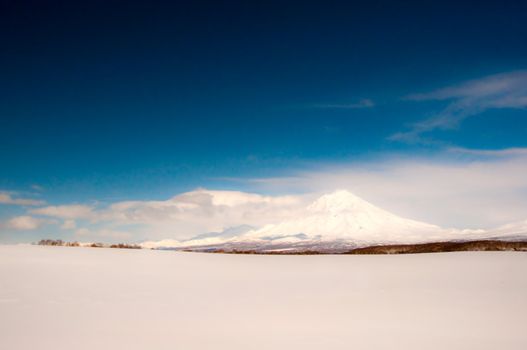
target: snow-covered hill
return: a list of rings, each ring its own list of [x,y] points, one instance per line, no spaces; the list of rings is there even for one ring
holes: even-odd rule
[[[455,240],[464,240],[494,238],[513,238],[517,236],[525,236],[527,226],[525,222],[508,225],[492,230],[473,230],[445,229],[438,226],[401,217],[377,207],[346,190],[340,190],[321,196],[297,215],[281,222],[268,224],[256,229],[244,225],[217,233],[204,234],[182,242],[173,241],[145,242],[142,246],[152,248],[210,249],[247,250],[265,251],[284,250],[339,251],[355,247],[380,244],[408,244]]]
[[[295,218],[276,224],[268,225],[260,229],[246,234],[242,239],[279,239],[300,234],[306,235],[306,239],[326,241],[343,240],[366,241],[377,241],[382,242],[407,240],[411,241],[427,236],[437,234],[442,231],[439,227],[424,223],[399,217],[373,205],[347,191],[341,190],[333,193],[324,195],[318,199],[307,208],[301,217]]]

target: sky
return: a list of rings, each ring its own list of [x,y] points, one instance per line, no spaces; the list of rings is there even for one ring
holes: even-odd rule
[[[375,204],[400,215],[448,227],[491,227],[527,219],[527,90],[527,2],[450,1],[353,1],[347,2],[315,1],[189,1],[185,2],[127,1],[1,1],[0,6],[0,242],[29,242],[43,238],[61,238],[69,240],[138,241],[146,239],[181,238],[244,224],[257,226],[263,223],[258,215],[274,220],[309,202],[316,195],[344,187]]]

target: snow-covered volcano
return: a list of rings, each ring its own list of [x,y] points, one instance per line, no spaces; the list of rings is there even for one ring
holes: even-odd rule
[[[145,242],[144,247],[168,247],[180,249],[212,249],[268,251],[281,250],[301,250],[335,252],[357,247],[381,244],[406,244],[436,242],[452,240],[466,240],[496,238],[506,238],[525,228],[518,229],[518,225],[491,230],[471,230],[445,229],[435,225],[401,217],[375,206],[346,190],[340,190],[321,196],[293,217],[278,223],[271,223],[259,228],[254,228],[244,225],[217,233],[200,235],[183,242],[169,241]]]
[[[270,224],[258,230],[250,232],[239,238],[246,239],[269,239],[273,240],[302,234],[307,238],[325,241],[342,240],[365,241],[392,241],[411,240],[438,233],[442,231],[438,226],[403,218],[377,207],[345,190],[341,190],[322,196],[306,208],[302,216],[276,224]]]

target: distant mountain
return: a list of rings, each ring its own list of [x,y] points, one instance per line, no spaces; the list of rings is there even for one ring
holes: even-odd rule
[[[279,223],[269,224],[257,229],[244,225],[217,233],[203,234],[182,242],[173,241],[145,242],[142,246],[150,248],[166,248],[182,250],[209,251],[292,252],[345,252],[362,247],[385,245],[417,244],[452,241],[465,241],[487,239],[513,240],[527,237],[527,221],[508,225],[492,230],[469,230],[447,229],[426,223],[404,218],[377,207],[344,189],[322,196],[307,207],[297,216]]]
[[[424,236],[436,235],[443,231],[437,226],[402,218],[373,205],[347,191],[340,190],[333,193],[324,195],[307,207],[301,216],[273,225],[268,225],[258,230],[246,234],[240,239],[285,240],[290,236],[295,242],[298,238],[294,235],[301,234],[307,235],[305,239],[326,241],[347,240],[370,242],[401,241],[413,241]]]

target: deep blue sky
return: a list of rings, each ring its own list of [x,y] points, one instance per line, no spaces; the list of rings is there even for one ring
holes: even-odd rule
[[[233,188],[239,185],[222,179],[232,177],[260,177],[284,173],[305,163],[365,159],[388,153],[421,154],[449,146],[490,149],[527,146],[527,122],[525,109],[495,109],[465,121],[458,130],[433,130],[427,135],[440,142],[412,143],[390,140],[389,136],[404,130],[408,125],[427,118],[444,109],[445,101],[407,101],[405,95],[426,92],[495,74],[527,69],[527,5],[526,1],[493,2],[443,1],[285,2],[250,2],[196,1],[164,3],[124,1],[29,2],[16,0],[1,1],[0,14],[0,190],[27,191],[35,183],[47,190],[50,202],[144,198],[161,198],[199,186]],[[363,108],[335,108],[335,105],[352,105],[368,100],[372,104]]]

